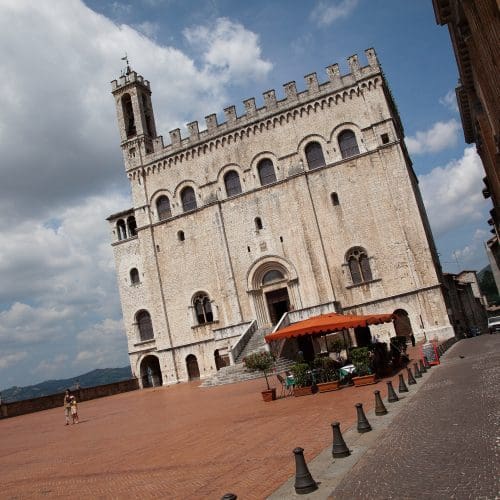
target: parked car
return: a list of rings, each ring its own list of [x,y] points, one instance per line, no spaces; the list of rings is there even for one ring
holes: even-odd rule
[[[493,317],[489,317],[488,320],[488,329],[490,334],[500,332],[500,316],[495,316]]]
[[[469,338],[481,335],[481,331],[479,327],[475,326],[470,326],[467,332],[467,337]]]

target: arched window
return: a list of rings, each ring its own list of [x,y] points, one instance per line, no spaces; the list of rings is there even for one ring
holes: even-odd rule
[[[181,193],[181,199],[184,212],[195,210],[197,207],[196,198],[194,190],[192,187],[185,187]]]
[[[359,154],[359,150],[355,134],[350,130],[345,130],[338,135],[338,141],[342,157],[343,158],[347,158]]]
[[[157,199],[156,204],[157,211],[158,217],[159,220],[163,220],[167,219],[171,217],[171,209],[170,202],[167,196],[162,195]]]
[[[145,94],[142,94],[142,99],[143,109],[146,126],[146,131],[147,135],[151,136],[155,135],[153,133],[153,127],[152,122],[151,111],[150,107],[148,103],[148,100]]]
[[[127,219],[128,236],[131,237],[136,235],[137,233],[137,228],[136,221],[134,216],[129,216]]]
[[[256,229],[256,230],[260,230],[264,228],[263,227],[262,221],[260,217],[256,217],[254,221]]]
[[[242,191],[241,187],[240,180],[238,173],[234,171],[229,171],[224,175],[224,180],[227,196],[233,196],[241,193]]]
[[[309,169],[313,169],[325,166],[325,161],[321,145],[317,142],[312,142],[307,144],[305,148],[305,153],[307,162]]]
[[[264,285],[281,280],[285,279],[284,275],[278,270],[272,270],[265,273],[262,279],[262,284]]]
[[[336,192],[332,192],[331,195],[331,201],[333,206],[338,206],[339,204],[339,198],[337,193]]]
[[[365,250],[360,247],[354,247],[347,252],[346,256],[346,260],[348,264],[353,285],[373,280],[370,266],[369,259]]]
[[[180,230],[179,232],[178,230],[177,236],[179,241],[184,241],[185,239],[185,235],[184,231]]]
[[[130,271],[130,278],[131,284],[139,284],[140,282],[139,272],[138,272],[137,268],[132,268]]]
[[[128,93],[123,95],[121,100],[122,104],[122,109],[125,127],[127,138],[129,138],[136,135],[136,129],[133,110],[131,98]]]
[[[152,323],[150,314],[147,311],[143,310],[137,313],[136,318],[137,323],[139,331],[140,340],[143,341],[150,340],[154,338]]]
[[[118,240],[122,240],[127,238],[126,225],[124,220],[121,219],[117,221],[116,228]]]
[[[193,300],[193,304],[195,311],[197,323],[201,325],[202,324],[209,323],[213,321],[213,314],[210,300],[207,294],[203,293],[200,293],[195,296]]]
[[[260,182],[262,186],[272,183],[276,181],[276,177],[273,164],[271,160],[266,158],[260,161],[258,165],[258,171]]]

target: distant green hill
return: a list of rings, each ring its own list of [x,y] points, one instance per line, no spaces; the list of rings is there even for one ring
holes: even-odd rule
[[[69,379],[53,380],[45,381],[34,385],[23,387],[12,387],[1,392],[2,402],[11,402],[40,397],[63,392],[66,388],[74,389],[77,381],[81,388],[98,386],[130,379],[132,376],[130,366],[120,368],[96,369],[92,371]]]

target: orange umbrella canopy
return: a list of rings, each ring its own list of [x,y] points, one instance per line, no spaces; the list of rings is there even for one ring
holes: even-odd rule
[[[354,315],[346,315],[335,313],[328,313],[303,320],[298,322],[265,336],[266,343],[282,339],[307,335],[324,334],[339,331],[344,329],[383,323],[390,322],[393,320],[393,314]]]

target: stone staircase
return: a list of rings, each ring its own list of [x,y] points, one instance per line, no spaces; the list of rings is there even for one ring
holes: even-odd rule
[[[266,344],[264,337],[273,330],[267,327],[263,327],[256,330],[243,349],[240,354],[235,360],[235,364],[242,363],[245,357],[250,354],[264,349]]]
[[[236,359],[234,365],[223,367],[215,374],[210,378],[203,381],[200,387],[209,387],[239,382],[264,377],[261,371],[251,371],[246,368],[243,361],[246,356],[252,353],[264,349],[265,345],[264,336],[268,334],[271,330],[270,328],[259,328],[249,340],[240,354]],[[272,373],[267,376],[271,379],[275,378],[275,373],[282,373],[290,368],[295,362],[285,358],[279,358],[276,363]]]

